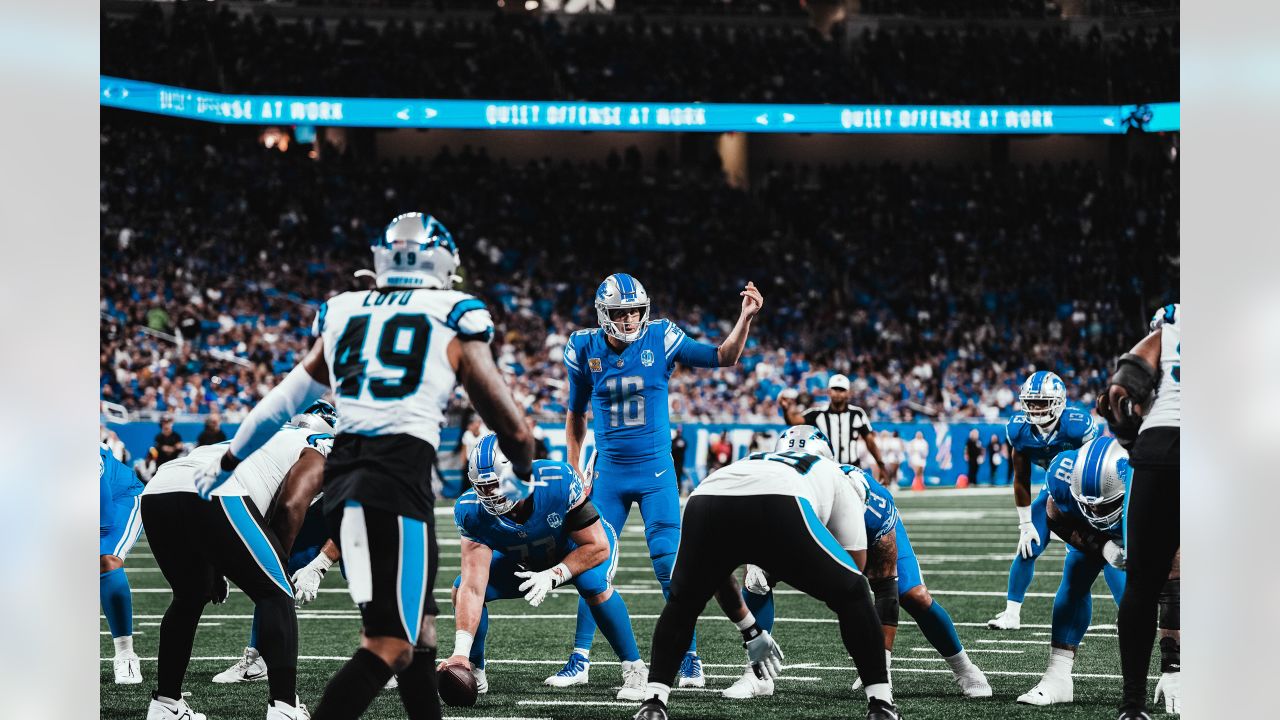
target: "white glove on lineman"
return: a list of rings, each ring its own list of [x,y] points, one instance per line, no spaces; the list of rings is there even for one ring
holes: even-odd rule
[[[227,481],[234,472],[223,470],[221,465],[223,455],[219,455],[206,465],[196,470],[194,478],[196,491],[199,497],[205,500],[209,500],[213,491]]]
[[[779,646],[768,631],[762,629],[760,634],[751,640],[744,643],[751,665],[759,679],[776,679],[780,674],[784,655]]]
[[[533,607],[538,607],[550,591],[571,579],[572,574],[565,564],[561,563],[547,570],[537,572],[525,571],[518,571],[513,574],[519,578],[528,578],[519,585],[519,590],[526,591],[525,598]]]
[[[1019,517],[1019,539],[1016,553],[1025,559],[1030,559],[1034,553],[1032,543],[1044,544],[1037,531],[1031,517],[1031,511],[1029,507],[1016,507]]]
[[[766,595],[769,591],[769,586],[767,577],[764,571],[757,566],[747,564],[744,580],[744,585],[749,592],[760,595]]]
[[[322,551],[317,557],[294,574],[291,579],[295,587],[295,605],[299,608],[316,599],[319,587],[324,576],[333,563]]]
[[[1102,550],[1103,556],[1107,563],[1120,570],[1125,569],[1127,558],[1125,548],[1113,541],[1107,541]]]
[[[1163,693],[1166,713],[1180,714],[1180,684],[1180,672],[1162,673],[1155,691],[1155,702],[1159,702]]]

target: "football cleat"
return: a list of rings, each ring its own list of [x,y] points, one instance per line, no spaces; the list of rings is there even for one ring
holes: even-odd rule
[[[173,705],[160,701],[153,693],[147,714],[147,720],[207,720],[207,716],[201,713],[195,713],[184,699],[180,699]]]
[[[483,669],[472,668],[471,673],[476,682],[477,695],[486,694],[489,688],[487,680],[486,671]]]
[[[774,692],[774,681],[770,679],[763,679],[757,678],[754,671],[751,667],[747,667],[742,676],[732,685],[720,693],[724,698],[737,700],[772,696]]]
[[[1020,612],[1014,612],[1007,609],[1002,611],[994,618],[990,620],[987,625],[988,629],[1003,630],[1016,630],[1020,629]]]
[[[1045,675],[1035,687],[1017,698],[1017,702],[1025,704],[1040,706],[1063,703],[1071,703],[1073,699],[1073,683],[1070,676],[1051,676]]]
[[[545,679],[544,684],[556,687],[567,687],[575,685],[588,683],[590,662],[587,658],[577,653],[572,653],[564,667],[559,672]]]
[[[266,720],[310,720],[311,717],[305,705],[295,699],[296,705],[291,706],[281,701],[274,701],[269,703],[266,716]]]
[[[1143,708],[1132,707],[1120,708],[1117,720],[1152,720],[1151,715]]]
[[[953,682],[959,686],[965,697],[974,698],[992,697],[992,689],[984,673],[975,666],[971,665],[964,671],[954,676]]]
[[[267,668],[257,649],[250,647],[246,647],[241,658],[235,665],[216,675],[212,679],[214,683],[223,684],[258,681],[267,679]]]
[[[140,660],[136,653],[128,651],[115,655],[113,662],[115,684],[138,684],[142,682],[140,671]]]
[[[703,673],[702,662],[697,654],[690,652],[685,655],[679,670],[679,678],[678,687],[682,688],[689,687],[701,688],[705,687],[706,681]]]
[[[876,698],[870,698],[868,707],[867,720],[901,720],[903,716],[896,706],[892,704]]]
[[[667,713],[665,704],[660,700],[655,697],[644,701],[637,713],[633,716],[633,720],[668,720],[669,717]]]
[[[637,701],[645,698],[648,679],[648,668],[641,659],[635,661],[622,663],[622,672],[623,684],[616,696],[618,700],[624,700]]]

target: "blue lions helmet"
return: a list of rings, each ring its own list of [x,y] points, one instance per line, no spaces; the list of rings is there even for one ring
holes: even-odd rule
[[[386,228],[384,234],[371,243],[377,288],[412,288],[449,289],[456,278],[455,273],[460,264],[458,249],[449,231],[433,216],[419,212],[409,212],[394,218]]]
[[[307,428],[319,432],[334,434],[337,423],[338,415],[336,408],[329,402],[322,399],[316,401],[290,420],[289,424],[299,427]]]
[[[1020,389],[1019,400],[1028,422],[1042,428],[1050,426],[1057,422],[1066,406],[1066,393],[1065,384],[1059,376],[1049,371],[1038,371],[1029,376]]]
[[[1101,530],[1113,530],[1123,515],[1127,476],[1129,472],[1128,452],[1112,437],[1102,436],[1087,442],[1078,449],[1070,480],[1071,494],[1090,524]]]
[[[1149,327],[1151,331],[1155,331],[1165,324],[1177,324],[1180,317],[1180,303],[1172,303],[1164,306],[1156,311],[1149,323]]]
[[[511,464],[501,451],[496,433],[489,433],[482,437],[474,446],[468,456],[468,477],[475,490],[480,503],[491,515],[502,515],[512,510],[518,502],[529,496],[533,490],[532,483],[519,480],[509,472]]]
[[[607,277],[600,285],[597,290],[594,303],[597,311],[599,324],[607,334],[625,343],[630,343],[640,338],[649,320],[650,310],[649,296],[642,285],[630,275],[623,273],[617,273]],[[632,332],[626,332],[622,324],[614,321],[613,312],[641,308],[641,318]]]
[[[834,454],[829,438],[818,428],[811,425],[798,425],[787,428],[779,437],[775,444],[775,452],[799,452],[818,455],[830,460],[834,460]]]

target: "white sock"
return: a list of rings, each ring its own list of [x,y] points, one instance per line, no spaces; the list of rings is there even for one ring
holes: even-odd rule
[[[1020,615],[1021,602],[1016,602],[1011,600],[1007,600],[1006,605],[1006,612],[1016,615]]]
[[[113,638],[113,642],[116,655],[118,656],[124,653],[129,653],[133,652],[133,639],[132,635]]]
[[[638,659],[634,661],[621,661],[621,670],[624,672],[637,667],[643,668],[644,664],[642,659]]]
[[[590,649],[574,648],[572,652],[580,655],[585,659],[589,660]]]
[[[959,675],[963,674],[972,664],[965,651],[961,649],[961,652],[949,657],[943,658],[952,670],[954,674]]]
[[[1047,676],[1052,675],[1070,677],[1074,663],[1075,653],[1074,651],[1059,648],[1051,648],[1051,654],[1049,660],[1049,664],[1045,674]]]
[[[646,693],[647,698],[656,698],[661,701],[664,705],[667,703],[671,689],[670,686],[661,683],[653,682],[648,682]]]
[[[886,670],[888,671],[891,667],[892,654],[892,650],[886,649],[885,654]]]
[[[877,684],[865,686],[865,691],[869,699],[879,699],[889,704],[893,704],[891,685],[888,683],[877,683]]]

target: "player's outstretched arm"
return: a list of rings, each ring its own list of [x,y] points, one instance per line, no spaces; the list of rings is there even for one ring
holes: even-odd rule
[[[280,491],[269,513],[269,524],[276,534],[286,555],[290,552],[312,500],[322,489],[325,458],[318,450],[308,447],[302,450],[297,460],[283,479]]]
[[[456,631],[453,655],[444,662],[448,664],[461,664],[470,668],[469,654],[483,609],[485,592],[488,584],[489,569],[493,553],[489,547],[463,537],[460,542],[461,568],[461,583],[455,594],[454,605]]]
[[[454,339],[449,346],[450,359],[455,365],[459,379],[465,388],[469,398],[487,427],[496,433],[503,453],[511,462],[515,475],[528,479],[534,457],[533,437],[494,361],[488,343],[480,340],[465,341]]]
[[[763,297],[752,281],[748,283],[740,293],[742,300],[740,315],[734,327],[717,350],[717,358],[720,366],[725,367],[735,365],[741,357],[750,329],[751,321],[763,306]]]

